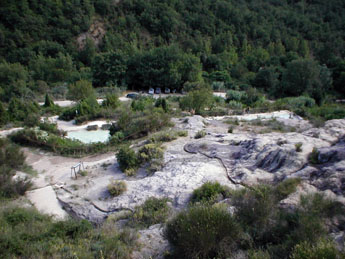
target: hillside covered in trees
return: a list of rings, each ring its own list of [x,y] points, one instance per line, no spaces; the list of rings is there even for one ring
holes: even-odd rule
[[[30,99],[48,91],[58,98],[68,85],[82,79],[92,82],[94,87],[114,86],[132,89],[146,90],[151,87],[157,87],[181,90],[202,81],[213,86],[214,90],[225,89],[245,90],[254,87],[273,98],[306,94],[315,99],[319,105],[328,94],[338,98],[343,98],[345,94],[345,29],[345,3],[341,0],[320,1],[290,0],[243,0],[239,1],[225,0],[153,0],[149,1],[137,0],[110,1],[104,0],[24,0],[18,1],[2,0],[0,6],[0,97],[2,102],[8,102],[11,97]]]

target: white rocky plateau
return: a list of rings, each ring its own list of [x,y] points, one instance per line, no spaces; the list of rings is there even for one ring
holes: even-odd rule
[[[164,167],[152,175],[146,175],[145,170],[141,169],[136,177],[127,177],[119,169],[114,153],[110,153],[85,157],[81,159],[63,157],[40,151],[26,148],[27,162],[40,174],[32,180],[35,186],[33,191],[28,192],[27,197],[40,211],[53,215],[60,219],[68,214],[77,218],[87,219],[96,224],[102,223],[110,215],[132,210],[150,197],[166,197],[170,199],[172,207],[177,211],[186,207],[192,191],[208,181],[216,181],[233,189],[240,188],[259,183],[269,183],[278,182],[290,177],[298,177],[302,179],[302,183],[298,190],[283,201],[285,207],[298,203],[299,194],[309,192],[321,192],[345,204],[345,119],[327,121],[324,127],[314,128],[305,120],[294,116],[278,118],[278,121],[289,126],[293,125],[297,131],[288,133],[274,132],[259,134],[255,131],[256,126],[249,126],[244,122],[237,126],[232,133],[228,133],[229,125],[224,122],[230,118],[204,118],[200,116],[192,116],[180,119],[173,119],[176,129],[188,130],[189,135],[165,144]],[[144,253],[151,255],[158,255],[167,244],[162,237],[162,232],[159,225],[142,231],[142,240],[150,238],[163,245],[152,244],[152,248]],[[111,198],[107,191],[107,186],[112,179],[121,179],[127,183],[127,191],[118,197]],[[71,166],[83,161],[88,174],[77,178],[71,177]],[[314,147],[319,151],[318,159],[321,164],[313,165],[308,162],[308,158]],[[194,139],[195,133],[201,130],[206,131],[206,137],[199,139]],[[295,145],[299,143],[301,151],[297,151]],[[272,118],[267,114],[261,118]],[[141,258],[139,252],[136,257]]]

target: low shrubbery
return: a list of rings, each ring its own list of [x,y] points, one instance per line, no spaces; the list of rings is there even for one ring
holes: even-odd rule
[[[10,136],[11,140],[18,144],[31,146],[38,147],[63,155],[73,156],[78,157],[87,154],[91,154],[104,151],[108,149],[107,143],[101,143],[101,142],[90,144],[83,144],[82,142],[66,138],[40,130],[36,128],[34,129],[26,129],[19,131],[15,133]]]
[[[147,109],[143,111],[138,111],[134,112],[129,110],[121,110],[117,123],[113,124],[110,130],[110,134],[113,135],[119,132],[123,133],[124,139],[135,139],[146,136],[150,133],[155,132],[171,125],[170,122],[170,115],[166,113],[160,108],[154,108],[150,109]]]
[[[318,160],[319,153],[318,149],[314,147],[312,151],[309,155],[309,162],[312,164],[319,164],[319,158]]]
[[[241,229],[234,217],[229,214],[226,210],[220,207],[202,206],[198,206],[182,212],[169,222],[167,224],[165,235],[169,241],[175,248],[175,254],[170,258],[224,258],[232,253],[236,249],[238,241],[241,236]]]
[[[331,243],[323,243],[330,226],[325,222],[336,222],[341,228],[342,216],[345,209],[342,204],[325,198],[319,194],[302,196],[300,203],[292,209],[286,210],[280,206],[280,202],[294,192],[300,181],[299,179],[288,179],[275,186],[262,185],[249,187],[230,192],[226,203],[217,204],[212,206],[208,203],[204,203],[200,206],[194,206],[182,212],[166,224],[166,236],[175,249],[171,258],[223,258],[241,251],[245,257],[254,258],[339,258],[325,256],[338,254]],[[201,193],[198,197],[205,197],[205,200],[211,200],[222,191],[221,185],[208,184],[198,189],[195,193]],[[232,214],[227,210],[227,206],[233,206]]]
[[[146,200],[142,205],[135,207],[135,209],[132,217],[130,221],[130,224],[135,226],[144,227],[148,227],[152,225],[160,223],[164,223],[167,219],[169,215],[170,211],[170,208],[167,203],[169,199],[163,198],[159,198],[151,197]]]
[[[111,196],[116,197],[114,196],[118,196],[125,192],[127,189],[127,184],[123,181],[113,181],[107,186],[108,192],[109,192]]]
[[[190,202],[191,204],[200,203],[213,203],[220,200],[224,199],[230,195],[230,189],[225,186],[221,185],[217,182],[206,182],[200,187],[194,190],[191,197]]]
[[[23,195],[31,186],[31,182],[27,179],[22,179],[20,178],[16,179],[12,179],[17,170],[21,170],[25,165],[25,157],[23,152],[19,148],[19,147],[11,143],[4,139],[0,139],[0,198],[11,198],[15,197],[19,195]]]
[[[152,135],[149,137],[149,141],[152,143],[169,142],[175,140],[179,137],[185,137],[189,134],[188,133],[187,131],[163,131]]]
[[[0,224],[1,228],[0,245],[0,257],[3,258],[66,258],[129,258],[132,251],[136,244],[137,235],[127,231],[117,231],[113,225],[106,224],[102,227],[94,229],[89,221],[83,220],[79,221],[75,220],[55,221],[51,217],[39,214],[36,210],[32,209],[16,208],[10,208],[0,210]]]
[[[131,176],[135,175],[135,171],[141,166],[148,165],[148,169],[153,172],[158,170],[162,167],[164,151],[159,144],[146,144],[139,149],[137,153],[131,149],[127,146],[121,147],[119,151],[116,155],[117,160],[120,168],[126,175]]]
[[[205,137],[206,135],[206,131],[202,130],[201,130],[197,132],[194,137],[195,139],[199,139]]]

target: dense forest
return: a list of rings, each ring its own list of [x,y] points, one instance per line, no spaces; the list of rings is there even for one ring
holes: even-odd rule
[[[36,99],[48,91],[56,98],[62,98],[68,85],[79,80],[88,80],[96,87],[118,87],[145,90],[151,87],[157,87],[181,90],[203,81],[217,90],[246,90],[253,87],[266,94],[270,98],[307,95],[315,99],[318,105],[331,96],[342,99],[345,94],[345,29],[345,2],[341,0],[320,1],[292,0],[243,0],[239,1],[223,0],[168,0],[126,0],[118,1],[96,0],[22,0],[18,1],[2,0],[0,6],[0,100],[6,104],[13,97],[24,99]]]

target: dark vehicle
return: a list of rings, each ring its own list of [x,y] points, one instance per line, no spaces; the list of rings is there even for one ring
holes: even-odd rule
[[[129,95],[128,93],[126,97],[131,99],[135,99],[139,98],[139,95],[135,93],[129,93]]]
[[[169,88],[165,88],[165,92],[164,90],[165,94],[170,94],[170,89]]]
[[[156,88],[155,94],[156,93],[157,94],[161,94],[161,88]]]

